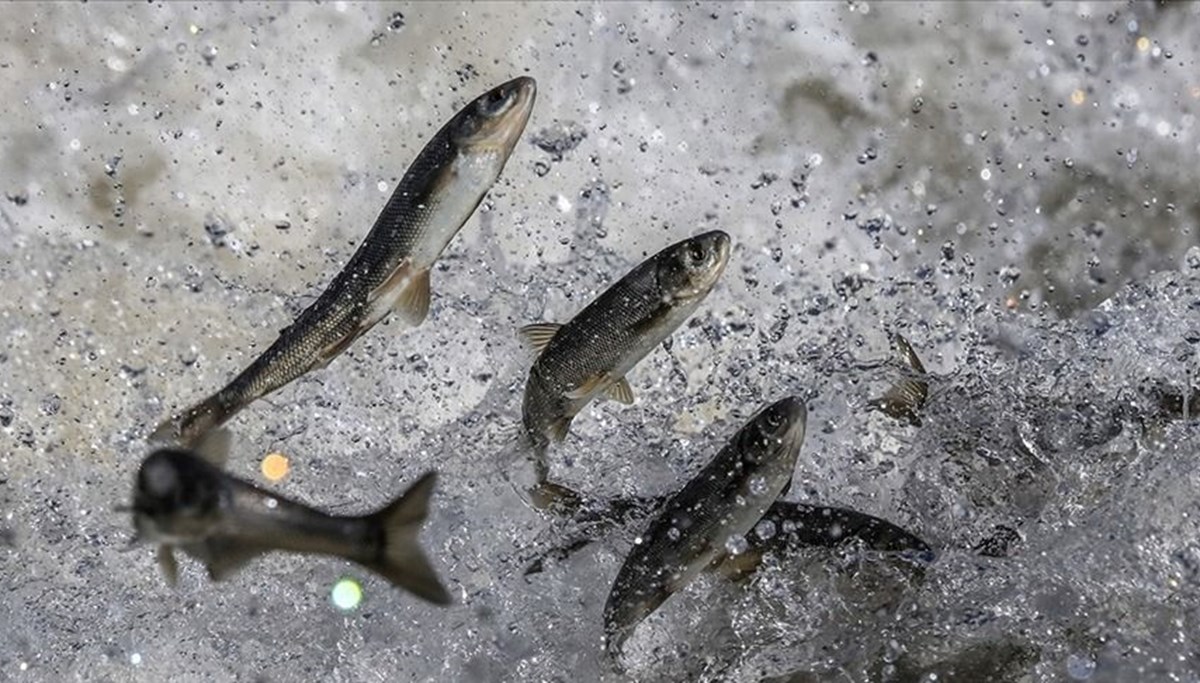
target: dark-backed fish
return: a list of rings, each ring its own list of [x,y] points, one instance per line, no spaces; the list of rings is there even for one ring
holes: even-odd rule
[[[604,608],[605,649],[615,658],[636,625],[706,568],[719,564],[729,552],[730,543],[749,533],[789,484],[805,433],[807,412],[802,400],[792,396],[772,404],[755,415],[700,473],[671,498],[635,544],[618,573]]]
[[[920,425],[919,413],[926,401],[929,387],[924,366],[908,341],[898,333],[891,335],[895,354],[904,368],[902,377],[888,389],[882,397],[870,400],[867,405],[897,419],[904,419],[915,425]]]
[[[889,521],[850,509],[820,506],[778,500],[764,515],[753,533],[747,534],[748,550],[728,559],[721,568],[722,572],[731,577],[740,577],[752,572],[758,567],[764,554],[802,546],[834,547],[853,540],[861,541],[866,548],[877,551],[906,553],[924,562],[932,562],[935,556],[934,551],[920,538]]]
[[[447,605],[451,600],[418,544],[417,536],[428,511],[428,503],[437,477],[433,471],[424,475],[404,494],[376,513],[355,517],[331,516],[227,474],[194,452],[171,448],[156,450],[143,461],[137,477],[132,512],[138,540],[160,544],[159,562],[170,583],[175,584],[178,570],[173,551],[177,548],[203,563],[213,581],[223,579],[259,555],[272,551],[328,555],[353,561],[427,601]]]
[[[275,343],[219,392],[160,425],[150,439],[189,445],[208,430],[221,425],[249,403],[330,362],[368,330],[395,310],[412,327],[421,324],[429,309],[429,272],[439,255],[471,215],[497,179],[527,123],[536,96],[535,80],[522,76],[493,89],[471,102],[439,130],[413,161],[362,244],[320,297],[280,334]]]
[[[550,442],[563,440],[575,415],[594,398],[602,394],[628,405],[635,399],[625,374],[692,314],[715,285],[729,260],[730,238],[725,232],[712,231],[673,244],[641,263],[595,299],[566,324],[541,323],[522,327],[521,334],[538,353],[529,374],[524,395],[522,420],[526,431],[540,457]]]

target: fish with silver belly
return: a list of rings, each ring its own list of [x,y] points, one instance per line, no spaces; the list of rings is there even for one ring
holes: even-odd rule
[[[171,584],[175,583],[178,570],[173,551],[177,548],[205,564],[212,580],[221,580],[262,554],[277,551],[334,556],[353,561],[419,597],[436,604],[449,604],[450,598],[418,544],[417,536],[428,511],[428,503],[437,477],[433,471],[422,476],[407,492],[379,511],[363,516],[331,516],[229,475],[197,453],[171,448],[156,450],[144,460],[137,475],[132,510],[137,542],[147,541],[159,544],[159,563]]]
[[[531,368],[525,388],[522,415],[523,425],[539,457],[539,479],[544,480],[544,454],[550,442],[564,439],[574,416],[600,394],[629,405],[635,398],[625,375],[695,311],[718,281],[727,264],[730,251],[730,237],[722,231],[711,231],[673,244],[641,263],[591,302],[567,324],[540,323],[523,327],[520,332],[538,354]]]
[[[619,570],[603,611],[606,650],[615,659],[636,626],[671,596],[707,568],[718,565],[728,556],[727,543],[750,532],[789,484],[806,431],[807,410],[800,398],[788,397],[765,408],[753,417],[699,474],[668,501],[660,515],[650,523]]]
[[[534,79],[522,76],[493,89],[468,104],[437,132],[413,161],[362,244],[320,297],[281,332],[275,343],[219,392],[161,424],[151,437],[152,441],[190,445],[207,430],[220,426],[249,403],[330,362],[363,334],[394,311],[413,327],[422,323],[429,309],[429,273],[439,255],[472,214],[500,174],[525,127],[534,104],[536,87]]]

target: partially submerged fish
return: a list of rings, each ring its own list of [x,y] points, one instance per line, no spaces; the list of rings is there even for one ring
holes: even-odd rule
[[[698,475],[671,498],[635,544],[618,573],[604,608],[604,627],[607,652],[615,658],[637,624],[705,569],[724,560],[729,542],[749,533],[789,484],[805,433],[807,412],[801,400],[792,396],[772,404],[754,416]]]
[[[436,478],[434,471],[424,475],[404,494],[379,511],[360,517],[331,516],[229,475],[194,452],[170,448],[157,450],[143,461],[137,477],[132,510],[138,540],[160,543],[159,562],[170,583],[175,584],[178,569],[173,552],[176,547],[205,564],[213,581],[223,579],[259,555],[276,550],[341,557],[357,563],[422,598],[437,604],[449,604],[450,598],[418,544],[417,535],[428,511],[428,504]]]
[[[897,332],[891,337],[895,353],[905,367],[904,374],[882,397],[869,401],[868,406],[878,410],[896,419],[904,419],[915,425],[920,425],[919,413],[927,399],[929,387],[924,366],[908,341]]]
[[[846,542],[856,539],[872,550],[905,553],[925,562],[932,562],[935,553],[923,540],[889,521],[850,509],[820,506],[777,500],[762,518],[759,524],[770,523],[769,532],[760,534],[757,530],[747,535],[748,551],[729,557],[720,570],[732,578],[738,578],[754,571],[760,563],[764,554],[798,546],[834,547]]]
[[[494,88],[470,103],[441,128],[416,157],[383,209],[365,240],[322,295],[279,335],[277,341],[219,392],[160,425],[150,439],[189,445],[207,431],[221,425],[249,403],[330,362],[364,333],[395,310],[413,327],[422,323],[429,309],[429,272],[439,255],[471,215],[500,174],[526,124],[534,104],[536,88],[533,78],[521,77]]]
[[[540,457],[550,442],[564,439],[573,418],[593,399],[602,394],[629,405],[635,399],[625,374],[694,312],[719,279],[727,263],[730,250],[730,237],[722,231],[712,231],[673,244],[641,263],[595,299],[566,324],[541,323],[522,327],[521,334],[539,354],[532,366],[525,389],[522,418],[527,433]],[[539,479],[544,480],[544,463],[540,463]]]

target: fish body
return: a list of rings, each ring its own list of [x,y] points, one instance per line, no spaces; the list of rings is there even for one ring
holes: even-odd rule
[[[529,118],[536,95],[535,80],[523,76],[499,86],[471,102],[438,131],[413,161],[362,244],[318,299],[298,316],[266,351],[217,393],[160,425],[151,440],[190,446],[207,431],[219,426],[251,402],[324,365],[348,348],[357,338],[395,310],[413,327],[423,322],[429,308],[429,273],[437,258],[473,212],[499,176]]]
[[[721,562],[728,555],[727,542],[750,532],[789,484],[806,429],[807,411],[801,399],[790,397],[772,404],[755,415],[699,474],[670,499],[641,536],[620,569],[607,600],[604,612],[605,647],[614,659],[637,624],[705,569]]]
[[[205,564],[212,580],[221,580],[265,552],[278,551],[335,556],[353,561],[424,599],[437,604],[449,604],[450,598],[418,545],[417,537],[437,475],[432,471],[423,476],[408,491],[377,513],[357,517],[331,516],[227,474],[194,452],[165,447],[154,452],[142,462],[137,478],[132,509],[138,540],[160,543],[159,561],[171,584],[178,573],[173,550],[179,549]]]
[[[567,323],[562,325],[544,323],[523,327],[521,333],[538,352],[526,382],[522,414],[525,430],[538,453],[544,453],[550,442],[563,440],[575,415],[598,395],[605,395],[627,404],[633,402],[633,394],[624,376],[693,313],[715,285],[729,260],[730,238],[725,232],[711,231],[673,244],[641,263],[596,298]]]
[[[764,554],[802,546],[835,547],[857,538],[870,550],[905,553],[925,562],[933,562],[936,554],[925,541],[904,529],[886,520],[850,509],[812,505],[786,501],[776,501],[762,517],[761,523],[771,522],[773,531],[768,535],[747,534],[748,550],[728,559],[720,568],[721,572],[730,578],[741,578],[757,570]]]

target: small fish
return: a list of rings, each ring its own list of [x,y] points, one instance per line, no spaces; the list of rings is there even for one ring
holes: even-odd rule
[[[254,362],[217,393],[160,425],[150,438],[154,442],[190,445],[205,432],[221,425],[249,403],[332,361],[359,337],[395,310],[412,327],[421,324],[429,309],[429,272],[439,255],[471,215],[500,174],[530,116],[537,91],[534,79],[522,76],[490,90],[463,108],[431,139],[410,166],[360,247],[324,292]]]
[[[694,312],[722,275],[729,258],[730,238],[725,232],[712,231],[673,244],[641,263],[595,299],[566,324],[541,323],[522,327],[520,333],[539,354],[530,370],[525,390],[522,415],[524,427],[540,458],[551,441],[562,441],[574,416],[599,394],[630,405],[635,398],[625,374]],[[544,480],[544,463],[540,463],[539,479]]]
[[[639,538],[618,573],[604,608],[605,648],[614,659],[636,626],[672,595],[708,567],[717,565],[726,558],[728,542],[749,533],[789,484],[806,429],[807,410],[800,398],[790,397],[772,404],[754,416],[698,475],[673,496]]]
[[[211,579],[220,581],[261,554],[274,550],[335,556],[351,560],[424,599],[437,604],[448,604],[451,600],[419,546],[417,538],[436,479],[436,472],[425,473],[408,491],[380,511],[360,517],[331,516],[228,475],[197,453],[167,447],[154,452],[143,461],[137,477],[132,512],[138,540],[159,543],[159,562],[169,582],[174,585],[178,571],[173,551],[176,547],[205,564]],[[203,441],[209,443],[213,436],[226,433],[219,429]],[[222,459],[220,452],[208,459]]]
[[[928,396],[929,387],[924,366],[907,340],[897,332],[892,337],[893,346],[897,356],[905,366],[904,375],[881,397],[868,402],[868,407],[876,409],[896,419],[906,419],[916,426],[921,424],[919,414]]]
[[[834,547],[854,539],[862,541],[867,548],[878,551],[908,553],[924,562],[932,562],[936,554],[923,540],[900,527],[886,520],[849,509],[809,505],[785,501],[776,501],[762,518],[760,524],[771,523],[773,533],[764,536],[756,532],[746,535],[749,547],[746,552],[728,558],[720,568],[723,574],[731,578],[742,578],[757,569],[764,554],[798,546]]]

